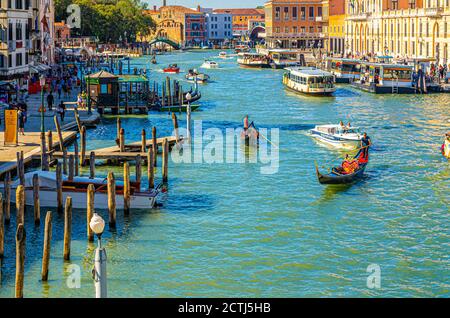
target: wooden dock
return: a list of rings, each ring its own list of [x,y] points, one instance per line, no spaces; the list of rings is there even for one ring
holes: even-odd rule
[[[3,146],[4,136],[4,132],[0,132],[0,149],[1,153],[0,164],[0,177],[2,177],[6,172],[15,170],[17,166],[17,152],[23,151],[24,155],[24,165],[29,164],[33,160],[33,156],[38,156],[40,159],[40,132],[27,132],[25,136],[19,136],[19,142],[17,146]],[[76,138],[78,132],[72,131],[62,132],[63,145],[73,142]],[[52,132],[53,136],[54,136],[53,147],[59,146],[60,142],[57,132]]]

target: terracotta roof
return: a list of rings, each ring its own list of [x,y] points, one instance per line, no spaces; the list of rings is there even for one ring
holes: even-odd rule
[[[102,70],[94,74],[89,75],[89,77],[90,79],[95,78],[117,78],[117,76],[105,71]]]
[[[228,13],[234,15],[264,15],[264,9],[249,8],[245,9],[247,8],[239,9],[216,9],[212,12],[217,13]]]

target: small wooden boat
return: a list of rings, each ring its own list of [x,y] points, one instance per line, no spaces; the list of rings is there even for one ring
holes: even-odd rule
[[[172,73],[176,74],[180,72],[180,68],[176,65],[178,64],[174,64],[170,65],[168,66],[170,67],[164,68],[164,72],[167,73]]]
[[[76,209],[86,209],[87,203],[87,189],[89,184],[93,184],[95,188],[95,201],[94,205],[95,209],[107,209],[108,205],[107,180],[103,178],[74,177],[73,180],[69,180],[67,175],[62,175],[62,181],[63,203],[67,197],[72,197],[72,206]],[[33,175],[37,174],[39,181],[40,206],[48,208],[57,208],[57,190],[56,173],[47,171],[37,171],[25,173],[25,205],[34,206],[33,193]],[[159,192],[158,188],[147,191],[141,191],[140,184],[135,182],[131,182],[130,187],[132,207],[138,209],[149,209],[154,207],[156,203],[156,199]],[[124,184],[120,181],[116,181],[116,206],[119,210],[124,208],[123,196]],[[19,185],[19,180],[15,180],[11,185],[11,201],[15,203],[16,197],[16,190]],[[0,190],[5,186],[1,183]]]
[[[324,184],[348,184],[362,178],[364,174],[364,172],[369,160],[369,154],[365,159],[364,155],[364,151],[360,151],[353,159],[358,159],[358,168],[351,173],[345,174],[341,171],[342,167],[336,167],[332,168],[330,173],[326,174],[322,174],[319,170],[317,163],[315,167],[319,183]]]
[[[187,112],[187,105],[185,105],[179,106],[175,105],[173,106],[163,106],[159,108],[159,111],[162,112]],[[197,110],[200,106],[199,104],[192,105],[191,103],[190,108],[191,106],[191,111],[193,111]]]
[[[189,70],[188,75],[187,73],[185,77],[188,81],[200,83],[204,83],[208,81],[210,77],[207,74],[203,73],[198,73],[197,70],[193,69],[195,70]]]
[[[157,61],[155,56],[154,55],[151,61],[152,64],[157,64]]]

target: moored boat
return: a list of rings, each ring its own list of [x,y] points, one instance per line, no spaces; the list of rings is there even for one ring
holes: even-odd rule
[[[294,68],[286,68],[287,72],[283,76],[283,83],[287,88],[296,92],[313,95],[329,95],[335,92],[336,88],[334,82],[334,77],[331,73],[324,71],[311,67],[298,67]]]
[[[360,145],[362,136],[358,127],[343,127],[340,125],[329,124],[327,125],[317,125],[312,129],[308,132],[312,135],[311,136],[321,141],[336,147],[349,148],[358,148]]]
[[[201,68],[214,69],[215,69],[219,68],[219,64],[217,62],[208,60],[205,60],[203,64],[202,63]]]
[[[242,45],[236,45],[235,48],[235,53],[237,54],[243,52],[250,52],[250,50],[251,50],[249,46],[244,44],[240,44]]]
[[[219,58],[223,58],[224,59],[228,57],[228,56],[227,52],[223,51],[219,53]]]
[[[108,205],[107,180],[103,178],[74,177],[73,180],[69,180],[68,176],[62,175],[62,185],[63,203],[67,197],[72,197],[72,206],[76,209],[86,209],[87,203],[87,189],[89,184],[93,184],[95,188],[95,201],[94,205],[95,209],[107,209]],[[56,173],[45,171],[36,171],[34,172],[29,172],[25,174],[25,204],[30,206],[34,205],[33,194],[33,175],[37,174],[39,181],[40,206],[48,208],[57,208],[57,188]],[[153,208],[156,203],[156,198],[159,193],[159,189],[142,191],[139,183],[130,182],[132,208],[141,209],[146,209]],[[123,192],[124,188],[124,183],[116,180],[116,207],[120,209],[124,208]],[[15,203],[16,197],[16,190],[20,183],[18,179],[11,184],[11,201]],[[4,188],[2,183],[0,188]]]
[[[173,64],[169,65],[169,67],[165,68],[164,67],[164,72],[167,73],[178,73],[180,72],[180,68],[176,65],[178,64]]]
[[[240,66],[250,68],[270,68],[271,66],[270,64],[271,60],[269,57],[259,53],[239,53],[238,56],[237,62]]]
[[[348,184],[356,181],[362,178],[364,174],[365,169],[369,161],[369,155],[367,151],[367,156],[364,156],[364,151],[359,151],[357,155],[352,159],[356,159],[351,162],[347,162],[348,166],[341,166],[333,167],[330,173],[326,174],[322,174],[319,170],[317,164],[315,165],[316,173],[319,183],[324,184]]]
[[[187,112],[187,105],[181,105],[183,106],[177,105],[173,105],[175,106],[164,106],[160,107],[159,111],[162,112]],[[199,104],[192,104],[190,105],[191,111],[193,111],[197,110],[200,106]]]
[[[330,72],[335,75],[335,83],[351,83],[356,80],[360,80],[360,65],[361,61],[356,59],[338,58],[333,57],[325,58],[326,66],[326,70]]]

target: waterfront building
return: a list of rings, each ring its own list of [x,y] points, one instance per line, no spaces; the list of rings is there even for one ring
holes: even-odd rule
[[[233,36],[235,37],[248,36],[248,24],[250,20],[263,19],[265,15],[265,11],[263,9],[251,8],[247,9],[246,7],[242,9],[215,9],[213,13],[220,14],[230,14],[232,17],[232,28]]]
[[[149,41],[155,38],[165,38],[181,45],[188,43],[201,42],[205,41],[207,37],[206,30],[205,14],[203,12],[185,7],[176,5],[166,5],[158,8],[155,5],[152,10],[145,10],[144,14],[150,15],[156,24],[156,28],[146,37],[141,37],[140,40],[145,41]]]
[[[232,25],[232,15],[228,13],[217,13],[212,9],[201,8],[201,11],[205,13],[205,20],[206,24],[207,36],[208,41],[213,43],[218,44],[231,40],[233,38]]]
[[[24,75],[29,74],[29,51],[31,47],[30,38],[30,31],[31,27],[30,22],[32,18],[32,12],[31,1],[20,0],[16,1],[0,0],[0,79],[23,79]]]
[[[344,54],[345,48],[345,0],[329,0],[327,4],[328,8],[328,18],[327,33],[328,37],[327,42],[327,51],[338,54]]]
[[[389,0],[385,1],[375,0],[359,1],[346,0],[345,36],[346,44],[346,50],[356,55],[371,54],[386,55],[386,54],[401,58],[425,58],[436,59],[440,64],[448,63],[450,38],[448,33],[450,21],[450,0]]]
[[[270,0],[265,3],[265,16],[266,38],[266,43],[269,48],[299,48],[324,47],[324,27],[326,24],[324,17],[323,4],[323,0]]]
[[[37,14],[39,29],[38,36],[39,40],[40,50],[40,60],[36,60],[35,62],[39,62],[51,65],[55,63],[55,46],[54,39],[55,35],[54,16],[54,9],[53,0],[39,0],[35,2],[37,2],[38,16]]]

